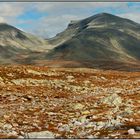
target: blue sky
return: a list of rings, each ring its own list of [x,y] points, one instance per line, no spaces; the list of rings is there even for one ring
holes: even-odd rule
[[[67,27],[68,23],[72,20],[79,20],[93,15],[98,13],[105,12],[113,14],[133,20],[140,23],[140,2],[10,2],[0,2],[0,22],[5,22],[25,31],[46,38],[55,36],[56,34],[62,31]]]

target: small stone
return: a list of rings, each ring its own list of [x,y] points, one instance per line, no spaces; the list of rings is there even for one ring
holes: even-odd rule
[[[88,140],[89,139],[97,138],[95,136],[91,135],[87,136]]]
[[[18,136],[18,139],[24,139],[24,137],[22,136]]]
[[[22,131],[20,131],[20,134],[24,136],[26,134]]]
[[[13,131],[8,134],[8,135],[17,136],[18,135],[16,131]]]
[[[86,128],[93,128],[95,126],[93,122],[89,122],[86,126]]]
[[[79,110],[84,108],[84,105],[80,104],[82,103],[78,103],[74,105],[74,109],[76,110],[80,109]]]
[[[79,118],[79,120],[81,123],[85,123],[88,122],[88,121],[85,116],[83,116]]]
[[[12,101],[13,101],[17,100],[17,96],[13,96],[15,95],[11,96],[10,96],[9,100]]]
[[[87,110],[82,112],[83,115],[87,115],[91,113]]]
[[[68,76],[67,77],[68,82],[74,82],[75,80],[74,81],[74,76],[70,76],[72,75]]]
[[[64,131],[69,132],[70,130],[70,126],[69,126],[67,124],[60,126],[58,129],[58,131]]]
[[[89,139],[92,138],[95,138],[91,135],[86,137]]]
[[[93,135],[96,136],[97,136],[101,133],[99,132],[98,132]]]
[[[135,130],[138,131],[140,131],[140,126],[136,126]]]
[[[106,78],[105,77],[101,77],[102,80],[106,80]]]
[[[18,124],[16,123],[11,124],[15,127],[18,127]]]
[[[132,134],[131,135],[135,134],[135,130],[133,129],[129,129],[128,132],[128,134]]]
[[[134,121],[132,117],[129,121],[132,122]]]
[[[38,124],[37,123],[33,123],[32,125],[37,128],[38,128]]]
[[[82,123],[78,121],[75,121],[74,124],[76,126],[80,126]]]
[[[0,127],[3,127],[4,123],[2,122],[0,122]]]
[[[122,104],[122,100],[120,96],[118,94],[114,93],[115,94],[109,95],[109,96],[102,99],[101,102],[112,106],[112,105],[119,106]]]
[[[10,116],[6,115],[3,116],[5,120],[9,120]]]
[[[11,129],[12,127],[12,125],[10,124],[6,124],[2,127],[5,129]]]
[[[54,138],[54,134],[52,132],[48,131],[42,131],[40,132],[32,132],[28,133],[26,137],[29,138]]]

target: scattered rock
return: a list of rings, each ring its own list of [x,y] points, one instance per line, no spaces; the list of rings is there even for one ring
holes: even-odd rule
[[[114,94],[107,96],[109,97],[104,97],[101,101],[102,103],[107,104],[111,106],[113,105],[118,106],[120,106],[122,104],[122,100],[120,96],[118,94],[114,93]]]
[[[74,124],[74,126],[80,126],[82,123],[78,121],[75,121]]]
[[[53,133],[49,131],[43,131],[39,132],[31,132],[26,134],[25,137],[26,138],[55,138]]]
[[[96,137],[92,135],[90,135],[86,137],[89,139],[92,139]]]
[[[24,137],[22,136],[18,136],[18,139],[24,139]]]
[[[76,110],[79,110],[84,108],[84,105],[80,103],[76,103],[73,108]]]
[[[20,68],[14,67],[4,69],[0,67],[1,79],[0,77],[0,138],[17,138],[81,138],[140,138],[139,113],[140,115],[139,106],[139,80],[135,80],[139,78],[139,73],[130,73],[110,71],[102,71],[90,69],[91,74],[87,68],[87,73],[83,73],[83,68],[80,73],[78,68],[74,73],[73,69],[60,69],[54,71],[47,67],[23,68],[23,70],[21,65]],[[129,128],[127,125],[131,124],[135,130],[128,130],[127,135],[126,132],[123,128]],[[13,74],[13,76],[7,74],[9,73]],[[5,85],[1,84],[3,81]]]
[[[138,131],[140,131],[140,126],[136,126],[135,130]]]
[[[135,130],[133,129],[129,129],[128,132],[128,134],[132,135],[135,134]]]
[[[82,112],[81,111],[82,115],[86,115],[90,114],[90,111],[87,110]]]
[[[70,130],[70,126],[66,124],[65,125],[61,125],[58,129],[58,131],[64,131],[69,132]]]
[[[14,136],[18,136],[18,133],[15,131],[11,131],[13,132],[9,132],[8,135]]]
[[[11,129],[12,127],[12,125],[10,124],[6,124],[2,127],[5,129]]]
[[[14,126],[12,127],[16,127],[20,126],[16,123],[11,124]]]
[[[6,115],[3,116],[5,120],[9,120],[10,118],[10,116]]]
[[[75,81],[74,76],[69,75],[69,76],[66,77],[69,83],[70,82],[74,82]]]

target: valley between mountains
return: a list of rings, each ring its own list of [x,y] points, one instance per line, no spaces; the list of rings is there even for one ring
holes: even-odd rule
[[[106,13],[102,13],[77,21],[71,21],[65,30],[54,37],[49,39],[43,39],[20,30],[10,25],[4,23],[0,23],[0,138],[140,138],[140,52],[140,24],[137,23],[130,20]]]

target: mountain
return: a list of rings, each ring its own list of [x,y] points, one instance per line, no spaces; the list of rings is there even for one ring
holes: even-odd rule
[[[4,64],[17,63],[19,60],[19,63],[23,63],[20,61],[24,61],[22,59],[26,58],[31,52],[38,51],[40,52],[49,49],[50,46],[47,41],[44,40],[40,38],[24,32],[10,25],[4,23],[0,23],[0,64]]]
[[[106,13],[101,13],[82,20],[76,21],[71,21],[66,30],[58,34],[54,38],[50,39],[49,43],[50,43],[56,47],[47,53],[42,53],[39,57],[40,60],[45,60],[45,59],[49,60],[53,62],[53,67],[56,60],[56,66],[63,66],[64,61],[64,66],[73,67],[79,66],[98,67],[106,67],[107,65],[110,67],[117,64],[124,65],[136,64],[137,65],[140,59],[140,24],[139,24],[128,19],[123,18]],[[71,62],[67,64],[69,65],[65,65],[66,62]]]
[[[53,38],[45,40],[40,38],[24,32],[10,25],[2,23],[0,25],[0,64],[25,64],[40,65],[44,65],[52,67],[86,67],[103,69],[136,70],[140,71],[140,24],[130,20],[106,13],[101,13],[81,20],[75,21],[71,21],[66,29],[62,32],[58,34]]]

